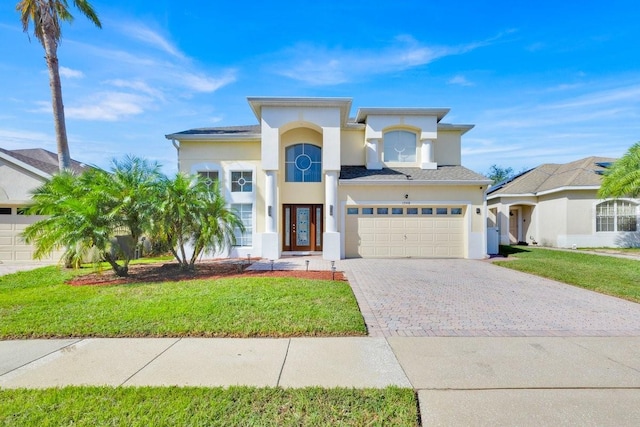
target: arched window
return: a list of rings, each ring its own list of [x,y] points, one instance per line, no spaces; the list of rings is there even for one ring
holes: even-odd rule
[[[622,200],[611,200],[600,203],[596,207],[596,232],[603,232],[632,231],[637,231],[637,224],[638,220],[637,205],[633,202]]]
[[[416,163],[417,143],[416,134],[412,132],[398,130],[384,133],[383,148],[383,152],[384,162]]]
[[[312,144],[304,143],[300,143],[286,148],[285,155],[285,182],[321,182],[322,163],[321,160],[321,148]]]

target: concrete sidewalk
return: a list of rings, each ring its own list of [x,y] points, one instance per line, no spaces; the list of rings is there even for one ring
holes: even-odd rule
[[[229,386],[233,385],[299,387],[313,386],[332,387],[383,387],[391,385],[414,388],[418,392],[423,425],[637,425],[640,416],[640,337],[512,337],[496,338],[434,337],[393,337],[389,338],[349,337],[343,338],[239,339],[167,338],[84,339],[0,341],[0,388],[30,387],[35,388],[71,385],[152,386]]]

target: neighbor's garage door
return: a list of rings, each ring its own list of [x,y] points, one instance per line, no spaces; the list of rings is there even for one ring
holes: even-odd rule
[[[359,257],[370,258],[401,257],[448,258],[459,258],[464,256],[464,207],[451,206],[445,207],[414,206],[410,207],[378,206],[374,207],[347,207],[346,218],[345,250],[347,258]]]
[[[0,208],[0,261],[4,262],[11,261],[33,261],[33,247],[24,242],[20,235],[26,226],[43,217],[36,216],[20,215],[16,214],[21,210],[14,208]],[[57,253],[52,256],[50,255],[38,261],[52,262],[56,262],[58,258],[54,258],[54,256],[60,257],[60,253]]]

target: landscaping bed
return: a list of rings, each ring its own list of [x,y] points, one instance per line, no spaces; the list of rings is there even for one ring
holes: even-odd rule
[[[129,265],[129,277],[119,277],[111,270],[105,270],[79,275],[69,279],[67,283],[75,286],[88,285],[105,285],[135,283],[151,283],[203,279],[212,279],[236,277],[286,277],[323,280],[345,280],[344,274],[340,272],[322,271],[286,270],[249,271],[245,269],[250,265],[246,262],[238,261],[218,260],[220,261],[208,261],[196,263],[194,270],[186,270],[180,269],[178,263],[155,263],[135,264]]]

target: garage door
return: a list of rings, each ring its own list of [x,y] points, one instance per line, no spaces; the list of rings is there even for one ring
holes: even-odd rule
[[[347,207],[345,229],[345,251],[348,258],[358,257],[371,258],[407,257],[430,258],[464,258],[464,207],[456,206],[441,207],[423,206],[410,207],[382,206],[370,207]]]
[[[19,215],[15,213],[19,211],[15,208],[0,208],[0,261],[4,262],[11,261],[32,261],[33,247],[24,242],[20,235],[26,226],[42,218],[37,216]],[[49,261],[55,264],[60,256],[60,252],[53,255],[46,257],[38,261]],[[11,209],[11,214],[8,213]]]

